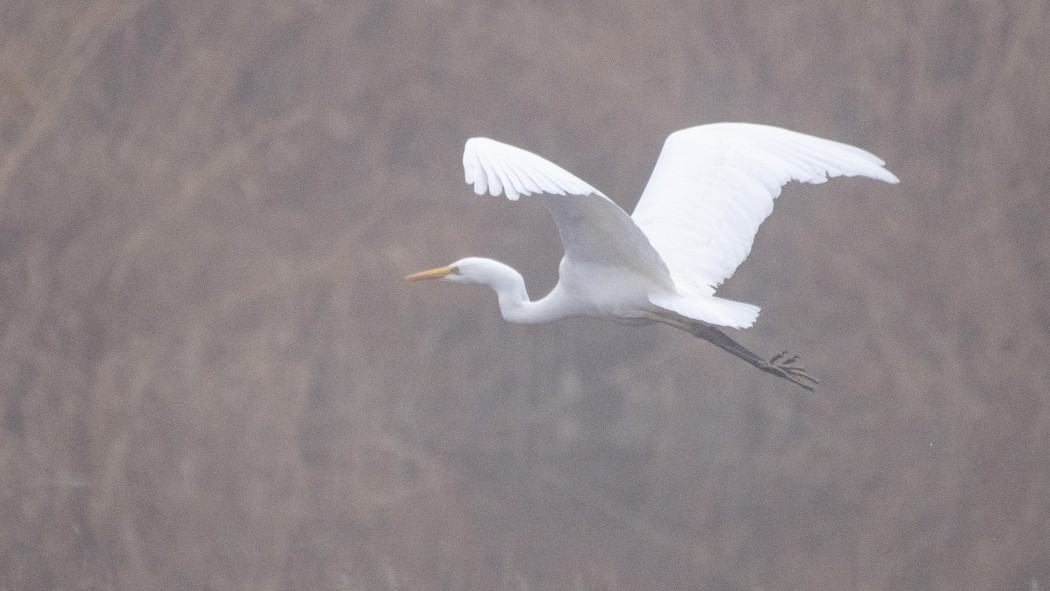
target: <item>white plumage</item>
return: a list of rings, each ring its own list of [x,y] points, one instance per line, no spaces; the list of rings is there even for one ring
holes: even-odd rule
[[[669,267],[679,289],[692,294],[711,294],[747,257],[759,226],[772,212],[774,199],[779,196],[782,186],[792,180],[814,184],[825,183],[829,177],[859,175],[894,183],[900,180],[883,167],[884,162],[873,154],[852,146],[770,126],[735,123],[721,123],[690,128],[673,133],[667,139],[652,174],[632,216]]]
[[[816,184],[836,176],[863,176],[897,184],[898,180],[878,157],[860,148],[775,127],[742,123],[721,123],[688,128],[669,135],[640,200],[631,216],[594,187],[553,163],[533,153],[483,137],[467,140],[463,158],[465,178],[477,194],[505,195],[512,200],[535,194],[542,195],[557,224],[565,251],[558,284],[548,296],[534,303],[528,300],[521,276],[504,264],[474,257],[409,278],[439,278],[466,283],[482,283],[496,290],[505,319],[523,323],[546,322],[568,316],[608,316],[631,321],[659,321],[681,328],[712,342],[763,369],[808,387],[784,372],[812,380],[790,362],[763,361],[712,327],[747,328],[757,319],[759,307],[716,297],[714,292],[748,256],[760,223],[770,214],[783,185],[793,180]]]

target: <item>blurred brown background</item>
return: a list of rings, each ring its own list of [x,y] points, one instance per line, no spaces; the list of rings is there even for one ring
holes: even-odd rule
[[[414,590],[839,589],[1030,590],[1050,588],[1050,233],[1050,67],[1050,6],[1041,0],[1007,3],[889,0],[860,3],[651,2],[415,1],[13,2],[0,6],[0,589],[395,589]],[[402,275],[471,255],[496,257],[521,269],[537,297],[555,282],[561,244],[541,204],[475,197],[463,183],[459,157],[466,137],[487,135],[537,151],[633,208],[666,134],[681,127],[723,120],[762,121],[858,145],[885,157],[900,186],[854,179],[786,189],[749,259],[721,293],[764,307],[756,327],[732,335],[764,356],[789,347],[823,382],[812,396],[668,327],[631,328],[581,319],[538,328],[506,325],[485,289],[403,283]]]

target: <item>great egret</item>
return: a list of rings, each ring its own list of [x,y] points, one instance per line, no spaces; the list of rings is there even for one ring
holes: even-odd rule
[[[522,149],[482,137],[467,140],[463,158],[465,178],[477,194],[505,195],[511,200],[534,194],[542,194],[558,228],[564,248],[557,284],[545,298],[530,302],[522,276],[509,266],[491,259],[468,257],[446,266],[409,275],[407,280],[438,279],[459,283],[486,285],[495,291],[503,318],[512,323],[537,324],[575,316],[606,317],[628,323],[665,323],[708,341],[760,369],[812,391],[817,381],[797,364],[798,358],[783,352],[766,361],[730,338],[717,327],[748,328],[759,314],[758,306],[716,297],[715,290],[748,256],[759,225],[770,213],[783,185],[792,180],[816,184],[835,176],[863,176],[892,183],[900,182],[877,156],[856,147],[771,126],[741,123],[718,123],[679,130],[667,138],[651,176],[631,217],[596,188],[549,161]]]

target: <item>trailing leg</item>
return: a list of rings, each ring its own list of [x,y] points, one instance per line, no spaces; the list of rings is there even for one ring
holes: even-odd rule
[[[758,356],[729,337],[715,326],[675,314],[671,316],[662,316],[656,317],[662,322],[683,330],[697,337],[707,341],[740,358],[757,368],[765,372],[785,379],[809,391],[813,391],[818,381],[807,373],[804,368],[796,364],[799,358],[784,351],[776,355],[768,361]]]

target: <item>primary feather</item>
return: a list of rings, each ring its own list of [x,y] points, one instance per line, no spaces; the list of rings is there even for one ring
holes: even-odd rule
[[[494,197],[505,191],[508,199],[517,201],[520,196],[541,193],[556,195],[572,194],[605,196],[588,184],[552,162],[525,150],[487,138],[477,137],[468,140],[465,146],[463,160],[466,183],[473,185],[476,194],[482,195],[487,192]]]

